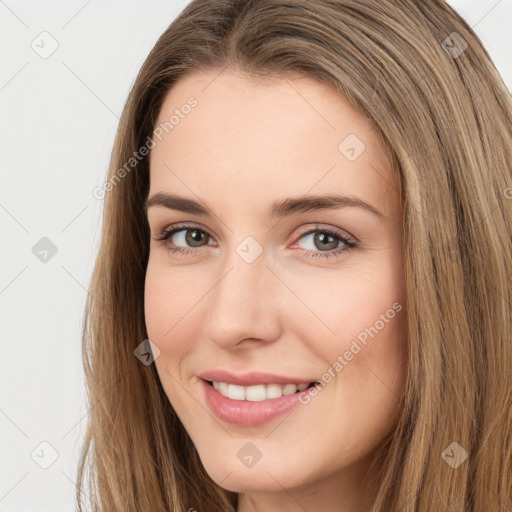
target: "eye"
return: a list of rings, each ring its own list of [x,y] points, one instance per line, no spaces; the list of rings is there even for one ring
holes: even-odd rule
[[[318,258],[325,258],[333,256],[339,256],[343,253],[356,247],[357,244],[353,238],[346,235],[341,231],[334,228],[322,228],[317,225],[315,229],[311,229],[305,233],[301,234],[298,240],[308,240],[309,248],[303,249],[307,257]],[[160,237],[153,239],[160,242],[167,250],[173,253],[178,253],[181,255],[191,255],[197,253],[199,248],[206,245],[211,241],[211,237],[206,231],[201,229],[196,226],[188,224],[179,224],[163,231]],[[296,242],[290,247],[296,247],[298,242]]]
[[[347,251],[357,247],[357,243],[351,237],[347,236],[342,232],[334,228],[322,228],[317,225],[315,229],[311,229],[300,236],[298,240],[307,240],[309,247],[306,248],[306,255],[313,258],[325,258],[333,256],[338,256]],[[292,246],[293,247],[297,246],[297,242]]]
[[[204,245],[208,245],[208,241],[210,241],[210,235],[205,231],[195,226],[187,224],[182,224],[171,226],[172,229],[167,229],[162,232],[160,237],[154,239],[160,242],[168,251],[184,254],[188,254],[197,252],[196,248]],[[192,248],[180,246],[179,244],[189,244]]]

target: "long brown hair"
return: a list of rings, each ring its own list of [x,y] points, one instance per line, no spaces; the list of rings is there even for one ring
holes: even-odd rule
[[[142,66],[125,105],[112,154],[105,197],[102,236],[84,318],[83,357],[90,408],[89,421],[78,470],[78,506],[81,511],[85,493],[96,511],[184,512],[192,508],[206,512],[235,511],[239,495],[221,488],[206,474],[196,450],[163,391],[154,365],[143,365],[133,352],[147,338],[144,315],[144,283],[149,247],[149,229],[143,208],[149,187],[148,156],[126,164],[149,141],[165,95],[182,76],[195,70],[234,70],[255,77],[304,74],[336,88],[373,122],[375,131],[390,150],[404,197],[404,236],[409,344],[408,374],[399,420],[389,443],[377,497],[371,512],[449,510],[453,512],[512,511],[512,285],[512,103],[510,94],[483,45],[469,25],[447,4],[439,0],[193,0],[163,33]],[[86,469],[90,474],[88,491],[84,491]]]

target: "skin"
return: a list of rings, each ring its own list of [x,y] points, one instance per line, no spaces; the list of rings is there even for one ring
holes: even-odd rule
[[[379,465],[371,465],[376,450],[396,424],[399,398],[404,392],[407,356],[406,307],[403,253],[402,210],[397,176],[389,165],[389,157],[368,120],[337,91],[308,77],[255,79],[227,70],[196,73],[182,79],[169,91],[156,124],[163,123],[193,95],[199,104],[159,141],[150,153],[150,196],[162,191],[205,202],[216,214],[212,218],[152,205],[148,210],[151,242],[145,289],[145,311],[148,336],[161,351],[154,363],[168,398],[193,441],[208,475],[223,488],[240,493],[239,511],[365,511],[371,507]],[[348,349],[359,334],[377,322],[397,302],[402,309],[348,361],[310,402],[273,421],[249,428],[220,421],[207,407],[197,374],[216,367],[239,373],[258,371],[322,380],[322,376]],[[269,206],[277,199],[336,193],[362,198],[383,213],[383,219],[359,207],[342,207],[299,213],[278,220],[268,217]],[[193,230],[176,233],[166,244],[197,250],[194,254],[176,255],[156,240],[172,223],[189,222],[206,233],[194,246],[184,238]],[[358,247],[347,250],[339,239],[327,239],[328,248],[314,242],[314,234],[328,227],[357,238]],[[249,235],[264,249],[252,264],[241,258],[235,248]],[[367,147],[353,162],[337,146],[352,133]],[[249,440],[263,454],[260,460],[248,469],[237,457],[237,453]],[[317,259],[306,254],[340,250],[338,256]],[[319,231],[306,235],[319,224]]]

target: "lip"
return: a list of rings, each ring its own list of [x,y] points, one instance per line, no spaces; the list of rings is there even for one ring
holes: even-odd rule
[[[274,374],[257,372],[252,372],[241,374],[234,374],[226,370],[219,369],[215,369],[196,375],[206,381],[210,381],[225,382],[230,384],[234,384],[242,386],[248,386],[260,384],[302,384],[306,383],[317,382],[318,378],[305,379],[298,377],[291,377]]]
[[[225,397],[217,390],[205,380],[201,378],[199,382],[203,389],[205,399],[210,409],[220,420],[233,424],[241,426],[256,426],[270,421],[281,416],[290,411],[301,403],[299,399],[300,392],[278,398],[264,400],[257,402],[235,400]]]

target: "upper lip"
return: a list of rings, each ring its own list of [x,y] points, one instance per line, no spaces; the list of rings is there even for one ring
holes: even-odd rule
[[[318,380],[316,379],[306,379],[298,377],[290,377],[281,375],[257,372],[250,372],[242,374],[235,374],[226,370],[218,369],[214,369],[197,375],[204,380],[222,382],[244,386],[248,386],[260,384],[299,384],[315,382]]]

